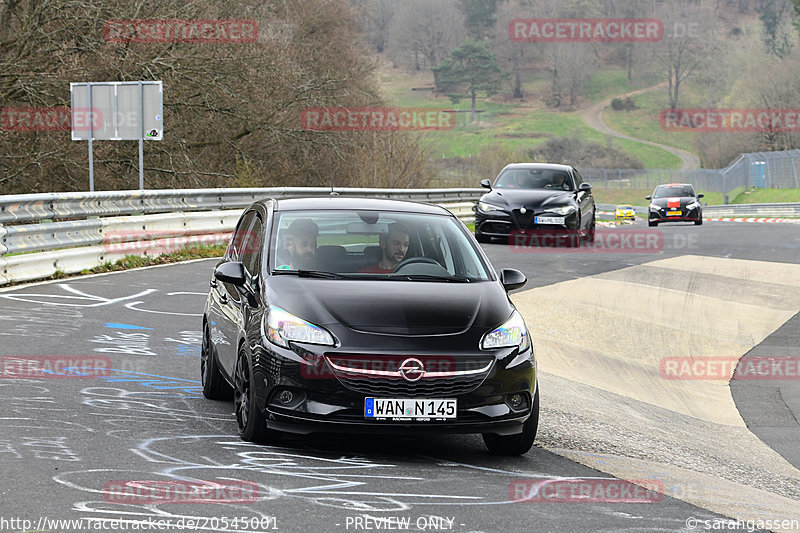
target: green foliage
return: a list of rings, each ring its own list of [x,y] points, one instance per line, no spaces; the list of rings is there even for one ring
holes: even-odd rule
[[[487,36],[489,31],[495,26],[496,22],[497,0],[460,0],[461,8],[465,16],[465,23],[469,36],[474,39],[480,39]]]
[[[478,40],[468,38],[464,43],[453,51],[449,58],[433,69],[437,90],[446,93],[455,104],[462,98],[471,98],[473,115],[476,111],[475,101],[478,93],[483,93],[487,97],[497,93],[502,87],[502,72],[496,57],[492,49],[492,43],[488,39]]]

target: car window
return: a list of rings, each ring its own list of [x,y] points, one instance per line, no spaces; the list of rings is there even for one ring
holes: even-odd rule
[[[241,259],[241,255],[243,248],[249,229],[252,224],[255,217],[255,211],[249,211],[241,217],[232,235],[225,253],[225,259],[232,261],[238,261]]]
[[[393,274],[476,280],[491,280],[489,271],[473,242],[454,217],[444,215],[401,213],[397,212],[336,210],[338,211],[302,211],[278,212],[269,244],[271,250],[269,267],[272,272],[310,270],[362,278],[394,280]]]
[[[498,177],[493,188],[508,189],[539,189],[574,190],[573,181],[568,171],[556,169],[526,168],[514,168],[504,170]]]
[[[243,241],[241,247],[240,260],[244,265],[249,274],[252,276],[258,273],[258,266],[260,262],[262,248],[259,243],[261,238],[262,223],[260,215],[256,214],[250,227],[243,237]]]
[[[683,186],[661,186],[657,188],[653,196],[654,198],[675,197],[691,197],[695,196],[694,189],[690,186],[681,185]]]

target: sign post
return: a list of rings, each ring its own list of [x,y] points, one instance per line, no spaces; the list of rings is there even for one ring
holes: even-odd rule
[[[143,153],[143,140],[163,140],[163,85],[161,81],[135,81],[133,82],[90,82],[70,84],[72,121],[72,140],[88,140],[89,148],[89,163],[90,191],[94,191],[93,148],[93,140],[139,140],[139,189],[144,190]],[[85,124],[81,126],[80,113],[84,112],[86,116]]]

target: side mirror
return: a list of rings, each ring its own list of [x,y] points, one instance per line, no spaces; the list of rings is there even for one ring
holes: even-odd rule
[[[705,196],[703,195],[705,194],[701,193],[697,195],[698,200],[699,198],[703,198]]]
[[[589,183],[583,183],[579,186],[579,190],[582,191],[587,191],[585,192],[591,191],[592,187]]]
[[[514,269],[506,268],[501,270],[500,275],[500,280],[506,291],[514,290],[522,287],[526,284],[527,280],[526,276],[521,271]]]
[[[645,197],[646,200],[651,200],[652,198],[652,196],[650,195],[646,196]]]
[[[491,183],[489,179],[482,179],[480,182],[481,187],[489,189],[491,189]]]
[[[224,283],[229,283],[238,287],[244,287],[246,280],[246,275],[244,265],[240,262],[228,262],[222,264],[217,267],[214,273],[214,277],[218,280]]]

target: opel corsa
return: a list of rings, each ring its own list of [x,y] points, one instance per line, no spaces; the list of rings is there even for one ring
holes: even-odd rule
[[[481,433],[490,452],[507,455],[523,454],[531,448],[537,431],[539,407],[536,362],[527,327],[506,293],[527,283],[524,274],[512,269],[495,270],[464,224],[440,206],[401,201],[333,197],[259,201],[243,212],[223,259],[215,266],[204,311],[201,372],[204,395],[214,400],[233,398],[240,437],[247,441],[274,442],[286,433],[305,434],[320,432],[375,434],[448,433]]]

